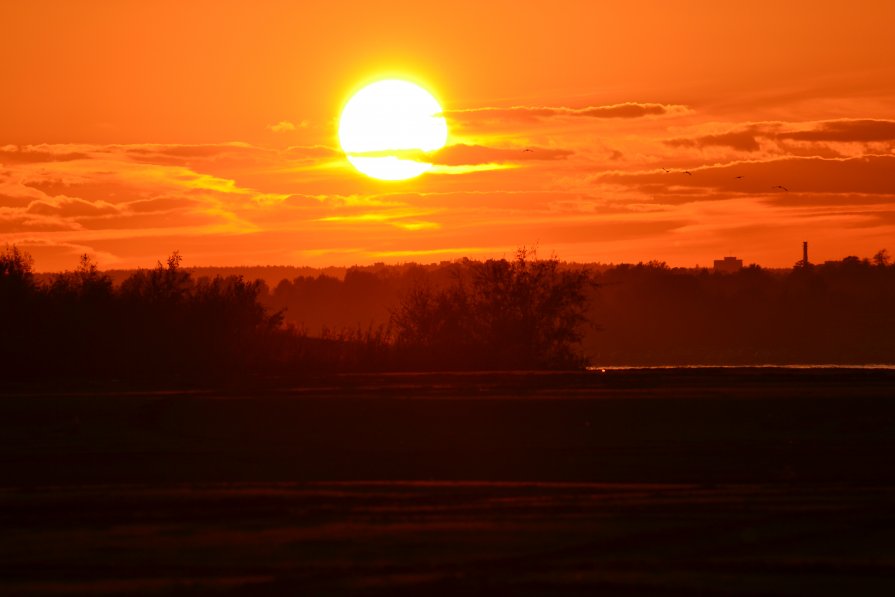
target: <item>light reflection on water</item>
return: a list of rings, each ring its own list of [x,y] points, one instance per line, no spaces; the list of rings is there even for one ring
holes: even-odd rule
[[[659,365],[637,366],[589,366],[585,368],[589,371],[626,371],[649,370],[681,370],[704,369],[727,369],[742,370],[765,369],[796,370],[895,370],[895,364],[865,364],[861,365],[849,364],[789,364],[785,365],[777,364],[745,365]]]

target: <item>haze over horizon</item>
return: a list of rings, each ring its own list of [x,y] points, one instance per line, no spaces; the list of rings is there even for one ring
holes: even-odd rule
[[[194,263],[188,256],[183,256],[183,268],[187,271],[219,269],[223,270],[288,269],[316,271],[322,273],[331,270],[343,272],[352,268],[402,267],[407,266],[436,267],[446,263],[460,262],[465,258],[477,261],[492,259],[503,259],[512,261],[517,251],[525,246],[504,253],[491,255],[485,257],[465,256],[441,260],[421,258],[415,259],[382,260],[366,262],[322,263],[318,264],[300,263],[287,264],[281,263]],[[704,269],[712,270],[715,258],[703,263],[677,265],[668,263],[657,257],[620,262],[580,261],[565,259],[560,255],[544,255],[536,251],[532,255],[531,259],[549,259],[556,258],[561,264],[610,268],[629,265],[644,265],[663,264],[670,268],[675,268],[699,270]],[[151,269],[163,264],[169,255],[159,255],[142,263],[125,267],[107,267],[102,264],[97,264],[100,271],[108,273],[121,272],[131,272],[143,269]],[[34,261],[32,271],[39,276],[49,276],[73,270],[78,267],[78,259],[75,255],[70,262],[62,263],[58,269],[42,268],[40,262]],[[743,267],[756,266],[770,270],[789,270],[800,265],[801,259],[793,259],[793,263],[777,266],[771,266],[754,262],[738,257]],[[871,256],[850,254],[827,260],[836,263],[847,257],[856,257],[872,261]],[[809,258],[810,265],[819,264]],[[719,260],[728,255],[718,255]]]
[[[727,254],[768,267],[789,267],[801,257],[801,241],[808,240],[814,263],[895,248],[895,72],[888,29],[895,20],[895,3],[870,3],[859,10],[843,3],[759,2],[733,6],[694,0],[669,9],[650,2],[581,3],[453,2],[448,9],[400,1],[383,8],[363,2],[339,2],[308,8],[297,3],[269,1],[251,3],[34,0],[0,6],[0,50],[10,58],[0,79],[0,240],[32,253],[37,271],[71,270],[85,251],[104,269],[148,267],[178,249],[190,267],[267,264],[321,267],[512,256],[518,246],[534,246],[565,261],[614,263],[662,260],[673,266],[709,265]],[[335,133],[341,108],[356,89],[385,75],[418,82],[438,98],[449,128],[448,145],[433,155],[433,171],[407,181],[387,182],[365,177],[347,163]]]

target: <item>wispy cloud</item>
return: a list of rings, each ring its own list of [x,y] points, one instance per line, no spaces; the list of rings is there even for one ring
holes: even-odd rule
[[[764,122],[735,125],[725,130],[706,134],[699,131],[705,127],[695,126],[694,134],[667,139],[663,142],[670,147],[703,149],[720,147],[742,152],[764,152],[770,154],[784,154],[825,157],[846,157],[850,154],[870,152],[878,152],[880,148],[891,148],[895,143],[895,121],[889,120],[854,119],[799,122]],[[711,128],[718,128],[718,125],[707,125]]]
[[[776,138],[803,141],[856,142],[865,143],[883,141],[895,141],[895,121],[889,120],[849,119],[820,122],[811,127],[803,130],[783,131],[778,133]]]
[[[452,166],[484,164],[491,163],[503,163],[564,160],[575,153],[570,150],[556,148],[532,147],[499,148],[468,144],[454,144],[446,147],[434,154],[432,161],[436,164]]]
[[[761,148],[754,130],[741,130],[718,134],[706,135],[690,138],[679,138],[667,140],[664,142],[673,147],[692,147],[701,148],[714,146],[727,147],[738,151],[749,152],[758,152]]]
[[[563,160],[575,153],[570,150],[556,148],[534,147],[490,147],[481,145],[460,143],[450,145],[433,152],[425,152],[421,150],[382,150],[351,153],[356,157],[392,157],[444,166],[475,166],[491,164],[504,164],[522,162]]]
[[[871,155],[853,158],[789,157],[757,161],[745,161],[694,168],[686,171],[676,170],[667,173],[662,170],[600,173],[593,178],[594,182],[619,184],[637,188],[646,193],[674,192],[683,189],[700,189],[707,192],[721,192],[752,195],[785,192],[824,193],[833,194],[844,193],[895,194],[895,178],[891,174],[895,169],[895,155]],[[790,191],[774,188],[779,185]]]
[[[444,111],[445,116],[452,120],[529,122],[555,118],[627,119],[651,116],[678,115],[688,112],[688,108],[684,105],[652,103],[627,102],[619,104],[577,107],[555,106],[530,106],[482,107]]]
[[[298,127],[292,122],[283,120],[276,123],[267,126],[267,129],[275,133],[288,132],[295,131]]]

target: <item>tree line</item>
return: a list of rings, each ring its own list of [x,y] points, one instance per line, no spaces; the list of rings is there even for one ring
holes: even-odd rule
[[[233,375],[248,371],[275,356],[271,350],[283,320],[280,313],[269,314],[258,300],[262,285],[236,277],[195,280],[181,265],[181,256],[176,253],[155,268],[135,272],[117,287],[85,254],[76,270],[55,275],[49,283],[39,284],[34,281],[31,257],[13,246],[0,255],[0,306],[4,314],[3,342],[0,346],[0,366],[7,378],[32,378],[79,377],[89,379],[186,379],[218,374]]]
[[[731,275],[704,270],[671,268],[658,262],[614,266],[596,274],[601,289],[591,297],[590,314],[602,327],[584,338],[584,349],[595,363],[611,365],[669,365],[848,364],[895,363],[895,269],[884,250],[870,260],[852,256],[833,262],[774,271],[751,265]]]
[[[559,271],[586,271],[588,282],[575,286],[585,297],[573,304],[585,307],[577,332],[582,342],[565,344],[579,357],[595,365],[643,366],[653,365],[858,364],[895,362],[895,267],[885,249],[866,259],[852,256],[828,263],[773,270],[753,265],[731,274],[704,268],[673,268],[661,262],[609,265],[552,264]],[[466,259],[427,265],[366,266],[349,269],[342,280],[327,275],[301,276],[282,281],[263,299],[272,310],[284,309],[284,319],[317,335],[331,329],[396,327],[395,313],[414,300],[420,329],[427,324],[429,332],[417,335],[419,343],[427,338],[430,343],[419,355],[437,354],[446,364],[489,344],[476,335],[500,326],[494,318],[474,325],[474,334],[460,325],[437,323],[457,318],[461,305],[470,303],[471,280],[488,271],[493,278],[480,277],[482,295],[498,297],[525,296],[501,293],[495,266]],[[498,362],[499,351],[486,350],[485,361]],[[435,292],[448,293],[438,297],[428,296]]]
[[[92,379],[226,379],[341,371],[484,369],[568,369],[587,365],[711,365],[817,363],[854,364],[895,362],[895,270],[885,250],[866,260],[854,257],[819,265],[772,271],[752,265],[729,275],[702,269],[671,268],[660,262],[602,266],[567,264],[554,259],[540,259],[523,249],[512,259],[477,261],[467,259],[430,265],[350,267],[343,277],[303,275],[279,283],[271,290],[262,280],[249,281],[238,275],[193,276],[176,252],[154,268],[135,271],[115,283],[85,255],[76,269],[37,280],[30,255],[13,246],[0,253],[0,307],[3,314],[0,371],[7,379],[73,377]]]
[[[13,245],[0,254],[0,308],[4,314],[3,337],[0,346],[0,373],[7,379],[43,379],[64,378],[142,380],[205,380],[300,374],[328,371],[360,371],[398,369],[566,368],[583,364],[574,346],[581,338],[578,328],[584,319],[588,273],[560,271],[557,260],[537,260],[522,251],[514,261],[493,260],[467,267],[451,287],[420,279],[397,299],[390,320],[375,326],[358,325],[326,328],[312,335],[306,327],[284,318],[290,306],[274,307],[280,286],[271,294],[261,280],[249,281],[238,275],[194,278],[177,252],[151,269],[138,270],[116,285],[85,254],[75,270],[57,274],[40,283],[34,278],[32,257]],[[315,283],[354,292],[352,280],[364,277],[350,271],[343,282],[323,277]],[[336,306],[350,312],[350,303],[335,301]],[[301,288],[304,282],[299,278],[291,286]]]

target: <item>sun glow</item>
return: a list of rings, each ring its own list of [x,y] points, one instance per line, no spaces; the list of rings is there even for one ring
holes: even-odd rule
[[[339,125],[339,138],[341,146],[351,164],[362,173],[381,180],[403,180],[417,176],[431,169],[433,164],[426,160],[426,154],[443,148],[447,141],[447,124],[437,100],[427,91],[416,84],[401,80],[389,79],[373,83],[360,90],[348,101],[342,112]]]

